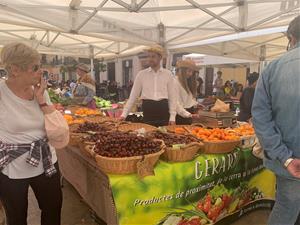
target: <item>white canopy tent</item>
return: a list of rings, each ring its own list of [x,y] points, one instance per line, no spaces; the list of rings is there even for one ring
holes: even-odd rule
[[[257,63],[257,61],[253,61],[248,59],[240,59],[225,57],[220,56],[216,56],[201,54],[193,53],[191,54],[183,55],[182,59],[190,59],[194,61],[197,66],[209,66],[214,65],[214,66],[218,65],[235,64],[235,65],[239,64],[244,65],[242,64]]]
[[[225,56],[240,59],[259,61],[272,60],[287,51],[287,47],[288,41],[285,34],[287,26],[283,26],[281,27],[271,28],[246,32],[235,34],[199,41],[173,46],[171,47],[172,51],[179,52],[190,52],[215,55],[216,56]]]
[[[139,51],[147,45],[158,43],[169,49],[178,49],[183,50],[182,45],[225,35],[273,27],[286,26],[295,16],[299,15],[300,0],[81,0],[53,0],[49,1],[43,0],[0,0],[0,45],[13,41],[22,41],[29,42],[42,53],[76,56],[94,58],[109,58],[132,54]],[[237,47],[242,49],[246,48],[244,52],[249,52],[246,45],[241,42],[235,42],[229,51],[235,51]],[[211,45],[209,54],[216,54],[224,53],[224,45],[218,53]],[[197,47],[191,45],[188,50],[199,52]],[[252,45],[256,44],[251,40],[247,40]],[[208,53],[207,51],[201,53]]]

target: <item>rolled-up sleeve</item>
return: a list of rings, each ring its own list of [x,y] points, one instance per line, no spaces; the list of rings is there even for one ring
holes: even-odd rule
[[[49,114],[45,114],[45,128],[48,139],[50,144],[54,147],[58,149],[65,147],[68,144],[69,140],[69,127],[66,121],[62,115],[61,113],[56,110],[56,111],[53,112]]]
[[[125,106],[124,107],[123,112],[121,116],[123,117],[127,117],[127,116],[131,110],[136,100],[141,94],[142,90],[141,73],[138,73],[136,77],[131,91],[130,96]]]
[[[168,92],[168,96],[169,112],[170,116],[169,121],[175,121],[177,105],[177,100],[176,85],[175,78],[171,75],[170,79],[167,85]]]
[[[265,152],[265,157],[269,159],[275,160],[279,160],[283,165],[288,158],[292,157],[292,151],[283,143],[281,134],[279,128],[277,127],[273,117],[272,106],[272,97],[270,93],[269,77],[272,73],[272,68],[271,63],[263,72],[260,77],[258,81],[256,89],[252,106],[252,111],[253,121],[256,133],[262,145]]]
[[[176,98],[177,103],[176,110],[176,114],[181,116],[185,118],[191,117],[191,113],[190,113],[186,110],[185,109],[182,104],[183,100],[180,92],[180,88],[179,85],[181,85],[177,82],[174,83],[176,83],[175,87],[175,91],[177,95],[177,100]]]

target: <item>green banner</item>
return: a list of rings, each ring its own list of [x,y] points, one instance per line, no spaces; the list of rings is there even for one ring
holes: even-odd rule
[[[235,151],[225,154],[218,154],[200,155],[192,161],[180,163],[172,163],[161,161],[155,166],[155,176],[145,177],[142,181],[135,175],[109,175],[110,182],[117,211],[120,225],[156,224],[167,225],[198,225],[220,223],[227,220],[233,220],[248,212],[257,208],[271,208],[275,193],[275,175],[263,167],[262,161],[252,155],[251,149],[236,149]]]

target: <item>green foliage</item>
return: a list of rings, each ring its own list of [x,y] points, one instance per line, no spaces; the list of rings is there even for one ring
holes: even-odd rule
[[[96,96],[94,96],[94,98],[96,102],[96,106],[99,108],[110,108],[111,106],[111,101],[106,100]]]

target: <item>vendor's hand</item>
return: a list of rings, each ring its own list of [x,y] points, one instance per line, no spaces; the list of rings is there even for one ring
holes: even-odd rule
[[[297,178],[300,178],[300,159],[293,159],[292,162],[291,161],[287,168],[288,172],[293,176]]]
[[[176,125],[175,121],[169,121],[169,125]]]
[[[41,104],[46,103],[45,96],[44,98],[44,93],[47,87],[47,83],[43,77],[41,77],[41,82],[38,84],[34,85],[34,95],[38,103]]]

